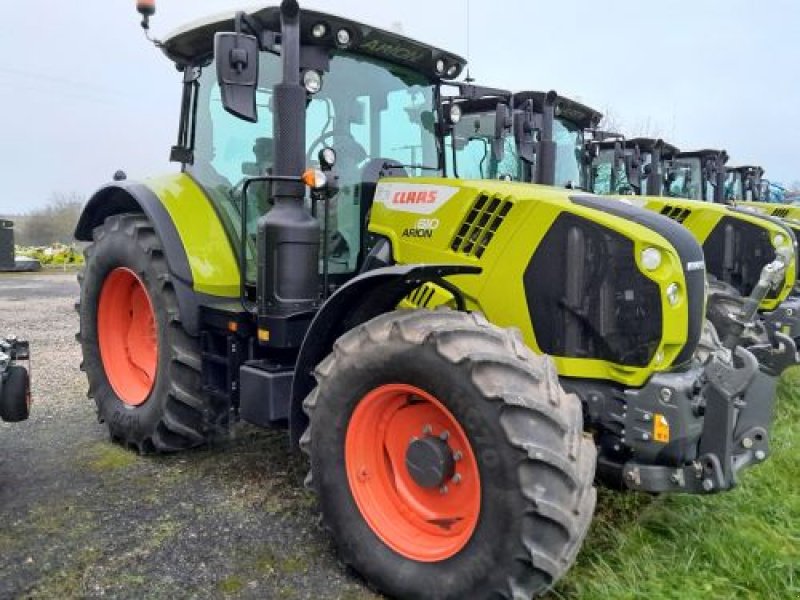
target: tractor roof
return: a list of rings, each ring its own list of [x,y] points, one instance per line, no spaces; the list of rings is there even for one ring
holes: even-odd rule
[[[616,143],[622,144],[624,148],[631,148],[638,146],[641,151],[646,152],[652,152],[658,144],[661,148],[662,158],[671,157],[679,154],[679,149],[675,146],[657,138],[637,137],[636,138],[618,139],[611,139],[595,142],[601,149],[610,149],[614,148]]]
[[[763,173],[764,171],[763,167],[754,165],[742,165],[738,166],[726,166],[727,171],[748,172],[758,172]]]
[[[728,160],[728,156],[726,150],[710,149],[702,149],[690,151],[680,152],[676,158],[702,158],[710,156],[717,157],[717,156],[722,157],[723,163]]]
[[[557,96],[558,115],[574,123],[583,129],[596,126],[603,115],[591,108],[565,97]],[[520,108],[525,101],[532,100],[534,111],[542,112],[547,92],[533,91],[524,91],[513,94],[515,107]],[[460,103],[465,113],[487,112],[494,109],[498,101],[497,96],[464,101]]]
[[[445,78],[452,79],[458,76],[467,62],[457,55],[406,37],[348,19],[325,13],[301,9],[301,42],[305,45],[315,45],[337,49],[334,34],[343,28],[348,30],[352,40],[349,51],[410,67],[435,80],[443,78],[434,68],[440,58],[445,61],[445,72],[454,66],[456,70]],[[214,37],[217,32],[235,31],[235,17],[237,10],[220,14],[195,21],[171,33],[163,42],[163,50],[170,59],[180,65],[200,64],[209,60],[213,55]],[[278,6],[262,6],[243,10],[266,30],[276,32],[280,31],[280,10]],[[320,40],[311,36],[311,28],[320,23],[327,25],[327,32]]]
[[[574,123],[583,129],[591,127],[596,127],[603,115],[594,109],[569,98],[562,96],[557,96],[557,115]],[[547,93],[539,91],[523,91],[518,93],[514,96],[517,106],[528,100],[533,100],[535,110],[539,111],[542,109]]]

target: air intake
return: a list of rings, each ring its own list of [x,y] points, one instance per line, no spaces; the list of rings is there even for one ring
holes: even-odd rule
[[[789,208],[777,208],[779,209],[774,209],[772,215],[780,218],[784,218],[788,216],[789,212]]]
[[[685,220],[691,214],[691,210],[685,208],[677,207],[671,205],[667,205],[659,212],[663,215],[682,224]]]
[[[468,215],[461,225],[451,244],[451,249],[456,252],[477,258],[481,257],[513,206],[512,202],[497,196],[489,196],[482,193],[476,200]]]

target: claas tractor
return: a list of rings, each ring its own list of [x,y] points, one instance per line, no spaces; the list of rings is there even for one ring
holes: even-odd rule
[[[208,443],[240,420],[264,427],[288,426],[291,445],[310,456],[309,482],[342,559],[382,593],[399,598],[525,598],[544,593],[572,566],[593,518],[596,468],[629,490],[710,494],[733,488],[741,470],[768,458],[774,382],[760,371],[755,356],[741,347],[729,352],[704,332],[705,273],[701,246],[678,222],[636,207],[573,190],[486,179],[461,179],[445,176],[444,140],[457,116],[441,102],[441,88],[462,74],[466,62],[450,52],[374,27],[301,7],[293,0],[204,20],[177,31],[157,44],[182,73],[183,94],[177,142],[171,153],[181,172],[136,182],[119,178],[92,195],[79,221],[75,237],[87,243],[79,306],[83,365],[98,415],[115,441],[143,453],[178,451]],[[154,3],[139,2],[147,27]]]
[[[28,342],[20,340],[15,336],[0,336],[0,420],[7,422],[18,422],[26,420],[29,416],[31,400],[29,370],[20,363],[30,360],[30,352]]]
[[[598,194],[619,195],[624,201],[664,215],[687,227],[703,246],[714,293],[707,304],[707,313],[727,348],[746,345],[755,353],[768,373],[777,374],[797,361],[795,338],[797,325],[792,302],[785,302],[796,279],[792,232],[777,220],[727,207],[696,201],[663,198],[668,164],[672,169],[679,150],[661,140],[645,138],[626,139],[621,135],[597,131],[596,126],[601,117],[598,112],[555,93],[523,92],[513,95],[514,115],[508,117],[493,96],[455,100],[465,118],[454,128],[451,160],[457,170],[559,186],[587,188]],[[481,153],[481,147],[490,148],[482,139],[495,140],[491,153]],[[495,127],[504,120],[506,127]],[[705,173],[713,173],[708,164]],[[767,316],[758,313],[769,310]]]

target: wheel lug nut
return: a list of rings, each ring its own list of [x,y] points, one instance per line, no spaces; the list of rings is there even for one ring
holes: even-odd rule
[[[462,460],[463,456],[461,452],[460,451],[456,451],[453,455],[453,459],[456,461],[458,461]]]
[[[442,441],[446,441],[448,440],[450,435],[448,431],[444,430],[439,436]]]
[[[432,433],[432,426],[429,424],[425,424],[422,430],[423,434],[428,434]]]
[[[461,474],[457,473],[452,477],[452,482],[455,484],[460,484],[462,480]]]
[[[447,485],[444,485],[440,487],[440,494],[443,494],[441,495],[447,494],[449,490]]]

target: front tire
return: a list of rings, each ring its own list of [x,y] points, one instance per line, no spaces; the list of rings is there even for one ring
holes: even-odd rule
[[[303,404],[311,423],[300,444],[311,457],[311,483],[318,494],[324,523],[331,529],[341,557],[383,592],[396,598],[529,598],[548,590],[572,565],[591,522],[597,495],[593,486],[596,458],[594,443],[583,436],[582,408],[577,398],[562,391],[551,360],[531,353],[517,332],[496,328],[479,315],[445,310],[415,310],[384,314],[342,336],[315,372],[318,384]],[[417,464],[418,450],[430,460]]]
[[[94,242],[85,250],[86,266],[79,278],[81,282],[80,323],[80,338],[83,354],[83,366],[89,382],[89,394],[96,402],[99,420],[106,423],[113,440],[144,453],[178,451],[206,444],[223,427],[228,417],[224,406],[216,406],[202,391],[200,343],[183,329],[176,295],[160,241],[147,217],[140,214],[123,214],[110,217],[94,231]]]

